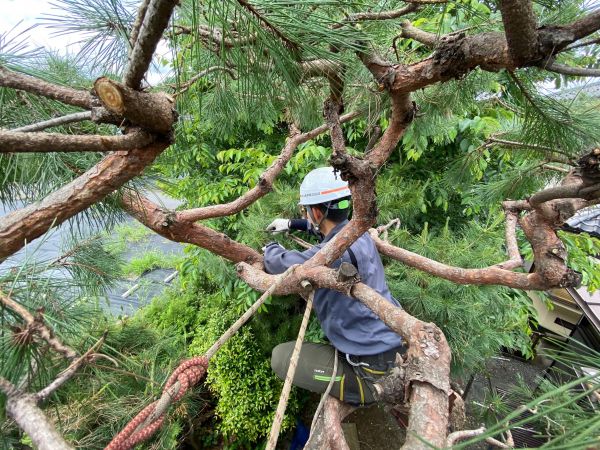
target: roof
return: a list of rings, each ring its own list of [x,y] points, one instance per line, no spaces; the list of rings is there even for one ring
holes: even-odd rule
[[[571,230],[582,232],[586,232],[596,237],[600,237],[600,205],[595,205],[590,207],[579,210],[577,213],[567,220],[566,223]]]

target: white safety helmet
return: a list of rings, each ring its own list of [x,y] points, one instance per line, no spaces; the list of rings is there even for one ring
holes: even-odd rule
[[[352,196],[348,187],[348,183],[342,180],[339,173],[336,173],[332,167],[322,167],[313,170],[306,175],[301,184],[300,189],[300,200],[299,204],[304,206],[320,204],[331,202],[340,199]]]

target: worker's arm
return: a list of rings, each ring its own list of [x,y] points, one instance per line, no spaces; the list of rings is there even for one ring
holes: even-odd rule
[[[310,231],[311,227],[307,219],[275,219],[265,230],[272,233],[279,233],[288,231],[293,230],[306,231],[304,232]]]
[[[282,273],[294,264],[302,264],[313,256],[319,250],[321,246],[315,246],[303,252],[285,249],[284,247],[277,243],[270,243],[265,247],[264,254],[264,264],[266,272],[272,274],[278,274]]]

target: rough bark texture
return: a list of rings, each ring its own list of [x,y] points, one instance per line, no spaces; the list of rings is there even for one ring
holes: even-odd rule
[[[129,58],[129,63],[124,75],[123,82],[128,86],[136,90],[140,88],[140,84],[150,65],[153,55],[167,25],[175,7],[179,2],[176,0],[150,0],[147,8],[132,51]]]
[[[40,132],[36,133],[7,131],[0,131],[0,153],[47,152],[105,152],[119,150],[131,150],[148,146],[155,139],[152,135],[140,130],[124,135],[109,136],[101,135],[69,135],[57,133],[48,133]]]
[[[24,246],[26,242],[30,242],[43,234],[51,228],[60,224],[74,215],[102,199],[142,172],[144,168],[154,160],[166,147],[167,143],[156,143],[148,147],[124,152],[116,152],[107,156],[95,166],[73,181],[67,184],[40,201],[6,215],[0,219],[0,260],[12,254]]]
[[[515,66],[521,66],[534,58],[536,53],[537,41],[536,17],[533,10],[533,6],[531,0],[501,0],[499,4],[510,54],[514,62]]]
[[[35,447],[40,450],[73,450],[72,446],[68,444],[37,405],[35,400],[32,396],[25,394],[9,396],[6,403],[6,410],[8,414],[23,430],[31,439]]]
[[[8,69],[0,65],[0,86],[21,90],[59,101],[63,103],[87,109],[91,109],[93,105],[93,99],[89,92],[61,86],[46,82],[38,78],[16,72]]]
[[[146,198],[129,195],[125,195],[123,199],[124,206],[129,213],[144,225],[161,235],[173,241],[194,244],[206,249],[233,262],[247,262],[251,264],[262,262],[262,255],[249,247],[232,240],[224,234],[202,225],[179,220],[175,212],[163,209]]]
[[[94,84],[94,88],[103,105],[110,111],[126,118],[132,123],[141,127],[146,130],[162,134],[170,132],[176,119],[176,114],[173,108],[173,99],[164,93],[146,93],[135,90],[105,77],[97,78]]]
[[[344,450],[349,449],[348,445],[345,440],[341,423],[345,417],[349,415],[355,408],[338,400],[331,396],[326,399],[321,417],[315,424],[314,428],[312,428],[309,440],[305,446],[305,450]]]

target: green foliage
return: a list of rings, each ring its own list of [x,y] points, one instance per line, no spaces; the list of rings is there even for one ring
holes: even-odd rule
[[[587,287],[588,291],[592,293],[596,291],[600,286],[600,272],[598,269],[598,262],[596,258],[600,255],[600,239],[593,237],[586,233],[575,234],[559,230],[558,234],[561,240],[566,246],[568,253],[568,258],[567,265],[572,269],[582,274],[582,284]]]
[[[452,350],[452,366],[455,373],[476,371],[491,356],[495,354],[503,347],[518,349],[525,355],[532,356],[529,337],[530,332],[529,319],[534,312],[531,302],[525,294],[519,291],[496,286],[458,285],[394,262],[387,264],[388,283],[394,295],[408,312],[421,320],[434,322],[442,329]],[[502,234],[498,223],[480,224],[473,222],[464,228],[460,234],[451,234],[447,229],[436,235],[429,232],[426,224],[420,236],[413,237],[401,230],[391,234],[396,245],[453,266],[474,268],[486,266],[502,260],[501,246]]]
[[[175,254],[165,254],[162,252],[155,250],[151,250],[145,252],[138,256],[133,257],[123,268],[123,272],[127,277],[132,278],[138,277],[149,271],[157,269],[176,268],[182,261],[182,257]]]

